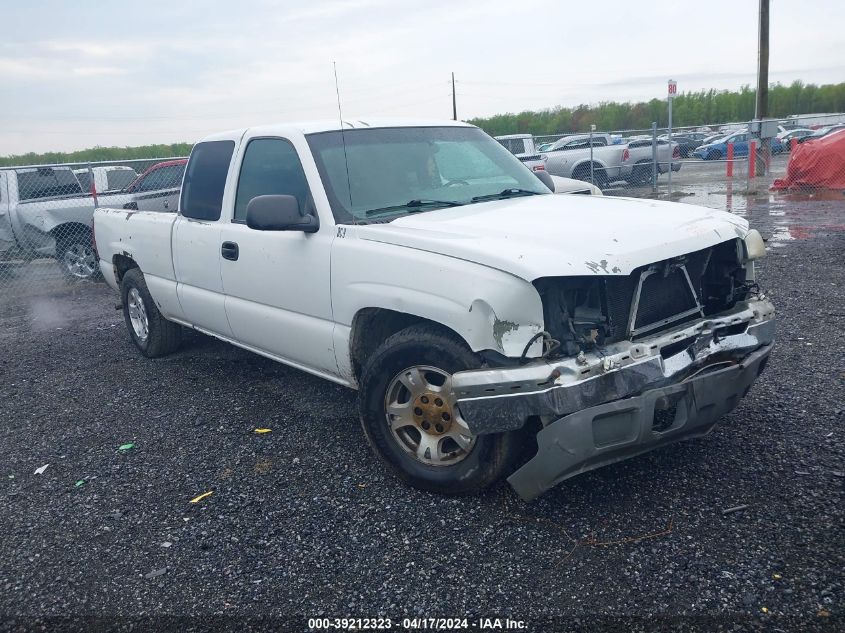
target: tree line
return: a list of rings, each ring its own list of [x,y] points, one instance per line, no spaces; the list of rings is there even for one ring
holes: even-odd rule
[[[136,159],[162,158],[187,156],[190,152],[193,144],[189,143],[175,143],[171,144],[157,144],[133,147],[98,147],[70,152],[62,152],[30,153],[0,157],[0,166],[30,165],[64,163],[81,163],[103,161],[119,161]]]
[[[660,128],[668,125],[666,99],[653,99],[647,102],[630,103],[604,102],[594,105],[580,105],[573,108],[559,107],[535,111],[503,114],[469,120],[492,135],[523,133],[546,135],[588,131],[593,123],[599,131],[634,130],[647,130],[655,120]],[[737,91],[713,90],[682,93],[673,100],[673,125],[679,127],[747,121],[754,117],[756,90],[744,86]],[[186,156],[190,153],[192,143],[175,143],[128,147],[98,147],[71,152],[30,153],[0,157],[0,166],[64,163],[77,163]],[[818,85],[796,81],[789,85],[774,84],[769,90],[769,115],[779,119],[791,114],[834,113],[845,112],[845,83]]]
[[[526,132],[538,135],[585,132],[594,124],[599,131],[636,130],[650,129],[652,122],[657,122],[659,128],[669,125],[666,99],[653,99],[647,102],[630,103],[604,102],[594,105],[580,105],[573,108],[559,107],[541,110],[502,114],[484,118],[476,118],[469,121],[493,136]],[[682,93],[673,99],[673,126],[679,127],[749,121],[755,114],[756,90],[746,85],[738,90],[711,90]],[[792,114],[833,113],[845,112],[845,83],[817,85],[795,81],[789,85],[775,84],[769,89],[769,116],[775,118],[783,118]]]

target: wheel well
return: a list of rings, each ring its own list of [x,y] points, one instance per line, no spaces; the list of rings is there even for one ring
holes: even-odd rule
[[[353,319],[350,337],[350,354],[353,370],[356,380],[360,378],[363,367],[367,360],[381,343],[392,335],[412,325],[421,324],[430,324],[441,329],[462,343],[466,344],[463,338],[455,331],[434,321],[419,316],[381,308],[366,308],[359,311]]]
[[[590,173],[590,168],[591,162],[588,160],[575,166],[572,171],[572,177],[576,179],[580,179],[576,174],[585,177],[589,177]],[[592,163],[593,167],[594,176],[597,180],[601,176],[605,175],[604,172],[606,168],[603,164],[593,159]]]
[[[113,256],[113,263],[115,271],[117,283],[119,284],[126,272],[133,268],[138,268],[137,263],[130,257],[118,254]]]
[[[80,223],[71,222],[62,224],[53,228],[50,233],[57,242],[70,237],[84,235],[91,235],[91,230],[90,226]]]

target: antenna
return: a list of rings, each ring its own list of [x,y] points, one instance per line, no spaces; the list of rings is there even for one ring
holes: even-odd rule
[[[453,116],[453,120],[457,121],[456,102],[455,81],[455,77],[454,72],[451,73],[452,93],[452,102]]]
[[[338,108],[343,149],[346,172],[349,203],[349,211],[354,223],[355,221],[355,216],[353,212],[353,208],[349,170],[347,151],[345,140],[344,123],[342,116],[341,101],[339,91],[338,77],[337,72],[336,61],[333,61],[333,66]]]

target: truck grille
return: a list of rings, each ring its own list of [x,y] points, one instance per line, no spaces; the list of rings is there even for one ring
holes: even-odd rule
[[[546,327],[554,339],[562,341],[562,353],[570,354],[579,347],[588,346],[594,332],[600,332],[599,344],[616,342],[652,334],[728,308],[745,295],[744,272],[738,260],[736,240],[730,241],[677,258],[641,267],[626,276],[577,277],[538,280],[537,285],[543,299]],[[631,320],[631,309],[636,309],[636,316]]]
[[[622,278],[608,278],[606,285],[608,315],[611,322],[610,335],[606,342],[615,342],[629,338],[629,328],[636,291],[642,277],[642,284],[636,304],[636,314],[633,324],[634,336],[655,332],[666,326],[678,324],[701,316],[698,307],[698,292],[692,289],[700,287],[700,282],[690,275],[691,287],[682,267],[664,263],[648,268],[637,269],[629,276]]]
[[[724,259],[725,254],[732,255],[735,247],[732,241],[711,248],[692,253],[683,257],[683,266],[665,262],[639,268],[627,277],[611,277],[606,280],[607,313],[611,324],[609,342],[614,342],[628,338],[628,328],[635,295],[641,276],[643,276],[635,320],[633,325],[634,337],[655,332],[700,317],[700,307],[704,305],[706,297],[702,297],[703,279],[715,251]]]
[[[668,270],[665,274],[659,271],[647,275],[643,278],[634,325],[634,331],[673,320],[677,316],[693,310],[698,310],[697,297],[689,283],[682,267]]]

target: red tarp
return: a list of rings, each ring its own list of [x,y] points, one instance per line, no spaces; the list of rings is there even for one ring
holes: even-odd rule
[[[845,189],[845,129],[828,135],[819,139],[800,144],[793,150],[788,163],[786,177],[774,181],[772,189],[777,190],[804,188],[816,188]]]

